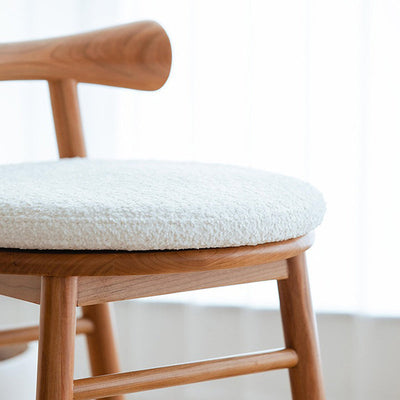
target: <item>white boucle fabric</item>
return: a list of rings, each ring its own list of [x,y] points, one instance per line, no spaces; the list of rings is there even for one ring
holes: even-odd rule
[[[325,211],[325,204],[320,193],[309,184],[294,178],[258,170],[233,166],[185,162],[141,161],[112,161],[75,158],[51,162],[17,164],[0,166],[0,247],[25,249],[120,250],[145,250],[209,248],[251,245],[280,241],[301,236],[311,231],[320,224]]]

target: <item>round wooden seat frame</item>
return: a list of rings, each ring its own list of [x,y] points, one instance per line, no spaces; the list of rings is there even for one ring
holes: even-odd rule
[[[40,325],[0,332],[0,347],[39,340],[37,400],[107,399],[123,400],[123,394],[283,368],[289,369],[293,400],[325,400],[316,331],[305,262],[305,251],[312,245],[313,237],[312,233],[302,237],[281,242],[230,248],[170,251],[53,251],[0,249],[0,294],[34,303],[40,304]],[[108,302],[200,289],[260,281],[276,280],[278,285],[285,342],[285,349],[261,352],[123,373],[120,370],[109,310]],[[171,65],[171,47],[167,34],[156,22],[145,21],[67,37],[20,43],[0,44],[0,80],[48,80],[58,146],[60,157],[86,156],[77,92],[77,83],[82,82],[107,85],[142,90],[157,90],[167,81]],[[86,334],[93,377],[74,380],[74,343],[76,334]],[[76,319],[77,306],[83,307],[82,318]]]

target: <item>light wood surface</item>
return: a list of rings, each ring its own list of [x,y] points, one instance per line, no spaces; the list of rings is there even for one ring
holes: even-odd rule
[[[289,274],[289,279],[278,281],[278,286],[280,299],[282,320],[286,346],[295,349],[299,357],[299,361],[297,366],[289,370],[293,400],[324,400],[326,399],[324,390],[314,312],[312,306],[305,257],[303,254],[288,260]]]
[[[290,349],[265,352],[215,359],[197,362],[124,373],[108,376],[76,380],[74,384],[74,400],[81,400],[105,397],[114,394],[121,394],[162,388],[236,376],[253,373],[266,371],[283,368],[291,368],[297,364],[298,358],[296,352]]]
[[[280,280],[288,277],[287,260],[283,260],[259,265],[217,270],[177,273],[146,275],[122,276],[83,276],[78,278],[78,305],[82,306],[139,298],[164,294],[247,283],[271,280]],[[35,303],[40,305],[40,286],[41,278],[37,276],[0,275],[0,295],[4,295]]]
[[[307,250],[312,244],[314,235],[311,233],[302,237],[281,242],[262,244],[263,245],[213,249],[166,251],[140,251],[136,252],[86,251],[79,252],[69,251],[41,251],[0,249],[0,273],[7,274],[59,276],[107,276],[130,275],[142,275],[223,269],[264,264],[290,258]]]
[[[98,304],[99,303],[132,299],[171,293],[232,285],[246,283],[276,279],[285,279],[288,275],[287,264],[285,260],[266,264],[248,267],[241,267],[221,270],[164,274],[133,276],[95,277],[79,277],[78,286],[78,305]]]
[[[49,88],[55,128],[58,146],[59,154],[61,158],[68,157],[86,157],[86,150],[83,135],[82,125],[77,90],[77,82],[72,79],[66,79],[57,81],[49,81]]]
[[[116,342],[114,336],[111,316],[109,306],[108,304],[99,304],[83,307],[83,316],[94,324],[95,329],[86,336],[88,346],[92,375],[95,376],[116,373],[120,371],[120,367],[117,353]],[[124,396],[114,396],[112,397],[107,397],[107,400],[124,400]]]
[[[25,343],[38,340],[39,338],[39,326],[31,326],[27,327],[5,330],[0,330],[0,347],[11,344]],[[82,334],[91,334],[94,330],[94,324],[91,320],[84,318],[77,319],[76,332],[77,335]]]
[[[74,352],[76,325],[77,277],[68,277],[64,278],[54,277],[42,277],[42,284],[41,302],[40,313],[40,331],[39,348],[37,394],[36,400],[72,400],[73,394]]]
[[[40,298],[41,278],[40,276],[24,275],[17,275],[1,274],[0,272],[0,295],[2,295],[14,298],[19,299],[38,304],[40,304]]]
[[[69,79],[82,82],[123,87],[144,90],[155,90],[160,88],[168,78],[171,64],[171,46],[168,38],[161,26],[154,22],[144,21],[71,36],[17,43],[0,44],[0,80],[38,80],[59,81]]]

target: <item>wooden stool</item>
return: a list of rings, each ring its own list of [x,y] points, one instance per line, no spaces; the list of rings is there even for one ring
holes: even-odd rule
[[[111,400],[121,400],[123,394],[283,368],[289,369],[293,400],[325,400],[314,318],[310,297],[304,252],[312,245],[313,235],[309,233],[278,242],[230,247],[175,250],[115,251],[103,249],[91,250],[71,250],[67,248],[48,250],[5,248],[0,249],[0,294],[40,304],[40,326],[0,332],[0,347],[39,339],[39,355],[37,400],[75,400],[107,398]],[[277,280],[279,291],[286,348],[282,349],[132,372],[120,373],[107,302],[264,280]],[[49,85],[60,157],[66,158],[86,155],[77,95],[77,82],[84,82],[144,90],[154,90],[160,88],[168,78],[171,62],[171,49],[167,35],[158,24],[151,22],[139,22],[109,29],[62,38],[0,45],[0,80],[47,80]],[[93,377],[74,380],[74,343],[76,334],[86,334]],[[83,318],[76,319],[76,306],[83,308]]]

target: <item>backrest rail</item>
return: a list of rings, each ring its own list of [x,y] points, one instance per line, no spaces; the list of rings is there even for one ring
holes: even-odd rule
[[[77,82],[99,84],[141,90],[156,90],[163,86],[169,75],[171,64],[171,46],[167,34],[158,23],[151,21],[143,21],[70,36],[16,43],[8,43],[0,44],[0,80],[48,80],[55,127],[60,157],[85,157],[86,155],[77,91]]]

